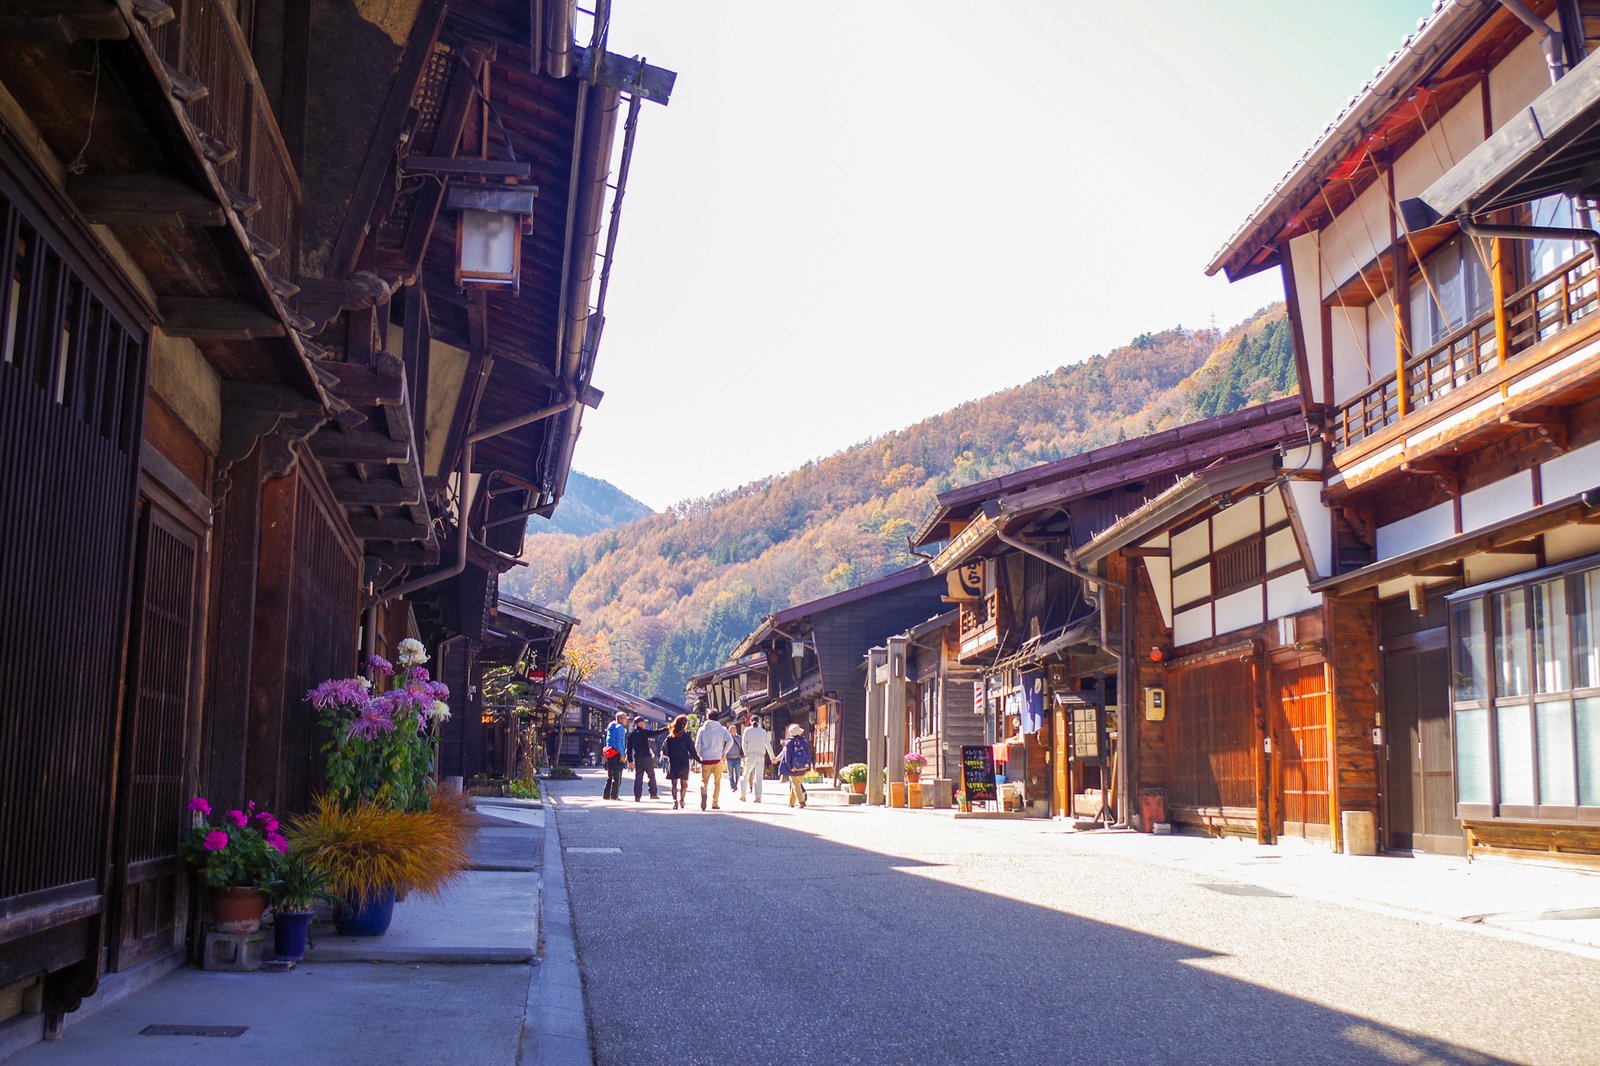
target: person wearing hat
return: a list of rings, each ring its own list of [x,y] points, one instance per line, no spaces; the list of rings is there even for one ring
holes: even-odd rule
[[[627,737],[626,755],[634,771],[634,782],[633,789],[636,802],[641,802],[645,778],[648,773],[650,797],[654,799],[659,799],[653,746],[653,741],[667,732],[665,728],[652,730],[646,727],[646,719],[642,716],[637,716]]]
[[[778,774],[788,778],[790,783],[790,794],[789,805],[803,808],[807,805],[803,779],[812,766],[811,748],[805,736],[803,727],[798,724],[790,724],[786,731],[786,738],[778,762]]]

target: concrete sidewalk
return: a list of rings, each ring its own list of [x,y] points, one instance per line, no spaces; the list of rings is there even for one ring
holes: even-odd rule
[[[187,967],[97,1011],[70,1016],[62,1040],[35,1045],[6,1060],[8,1066],[103,1062],[134,1066],[226,1062],[316,1066],[458,1062],[494,1064],[590,1062],[581,993],[552,986],[539,961],[544,811],[537,807],[479,799],[474,868],[439,901],[411,897],[398,905],[390,932],[378,938],[339,938],[330,928],[313,930],[314,949],[290,972],[212,973]],[[144,1035],[150,1026],[229,1027],[234,1035]],[[543,1025],[553,1009],[562,1039],[544,1044],[527,1027]]]
[[[1045,835],[1061,839],[1066,850],[1115,856],[1189,870],[1199,876],[1237,882],[1296,896],[1450,925],[1472,925],[1485,933],[1600,959],[1600,871],[1499,860],[1468,861],[1465,857],[1422,855],[1349,856],[1330,852],[1326,845],[1287,837],[1275,845],[1194,835],[1158,836],[1121,830],[1078,830],[1063,820],[955,821],[950,811],[867,808],[868,817],[950,819],[953,832],[996,832]]]

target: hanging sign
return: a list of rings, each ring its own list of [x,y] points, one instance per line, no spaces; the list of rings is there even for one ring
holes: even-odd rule
[[[995,775],[995,765],[991,748],[985,745],[965,746],[961,747],[961,754],[964,791],[969,802],[994,802],[998,800],[998,790]]]
[[[985,594],[984,562],[980,560],[954,568],[947,573],[947,595],[950,600],[959,601],[978,601],[983,599]]]
[[[1043,671],[1024,671],[1021,675],[1021,733],[1035,733],[1041,730],[1044,724],[1044,704],[1045,676]]]

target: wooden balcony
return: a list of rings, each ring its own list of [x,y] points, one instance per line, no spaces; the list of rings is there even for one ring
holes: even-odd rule
[[[251,236],[251,251],[264,260],[275,259],[272,272],[292,280],[296,276],[301,196],[300,181],[261,83],[247,41],[228,4],[217,0],[168,0],[175,18],[146,26],[143,31],[164,69],[162,73],[200,139],[207,157]]]
[[[1512,362],[1581,322],[1596,309],[1599,286],[1592,252],[1586,250],[1554,271],[1506,298],[1507,363]],[[1502,366],[1494,312],[1492,308],[1411,358],[1404,364],[1405,419],[1421,414],[1426,407]],[[1402,421],[1402,407],[1396,375],[1390,373],[1335,409],[1330,431],[1333,447],[1337,453],[1378,436]]]
[[[1508,297],[1505,304],[1506,356],[1502,361],[1493,307],[1406,362],[1404,369],[1404,408],[1393,373],[1336,408],[1328,433],[1335,452],[1330,492],[1342,492],[1438,452],[1460,452],[1490,431],[1505,433],[1527,425],[1549,423],[1549,409],[1600,393],[1600,285],[1593,253],[1588,250]]]

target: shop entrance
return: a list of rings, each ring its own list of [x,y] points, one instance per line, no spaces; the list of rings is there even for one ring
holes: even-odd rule
[[[1384,657],[1384,692],[1388,847],[1401,851],[1416,850],[1436,853],[1465,854],[1465,841],[1454,811],[1454,788],[1448,698],[1448,652],[1444,628],[1412,634],[1392,644],[1387,639]]]

